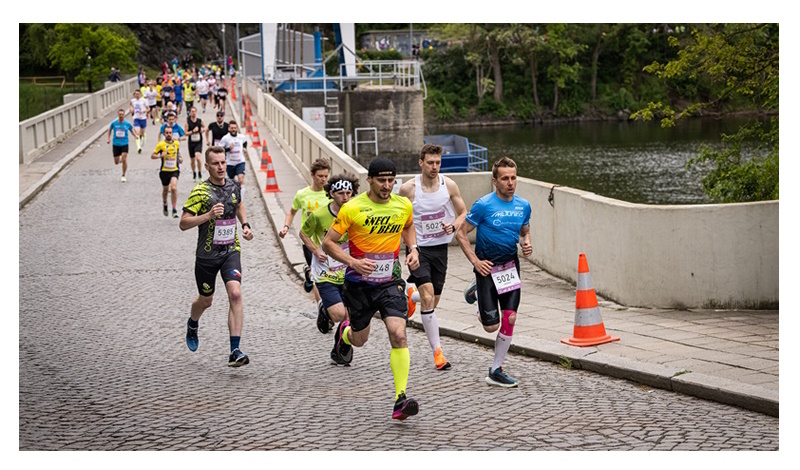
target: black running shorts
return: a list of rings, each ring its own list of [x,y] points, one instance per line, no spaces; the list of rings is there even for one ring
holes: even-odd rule
[[[497,325],[500,321],[500,310],[510,310],[517,311],[519,307],[521,296],[521,289],[510,291],[502,294],[498,294],[491,275],[484,277],[475,271],[476,283],[476,290],[477,300],[481,323],[485,326]],[[520,272],[519,259],[515,256],[516,269],[519,277]]]
[[[240,252],[234,251],[223,257],[211,259],[200,258],[196,258],[195,269],[195,275],[198,291],[201,296],[210,296],[214,294],[216,277],[217,273],[220,273],[224,283],[235,281],[241,283],[242,273],[240,257]]]
[[[159,177],[163,186],[169,186],[171,181],[171,177],[179,178],[180,171],[159,171]]]
[[[122,153],[128,153],[129,149],[128,145],[121,146],[113,145],[112,146],[113,157],[120,157]]]
[[[433,287],[434,295],[441,295],[445,281],[448,259],[448,244],[442,244],[434,246],[418,247],[419,261],[419,266],[417,270],[412,270],[407,280],[417,285],[417,286],[428,283],[432,283]]]
[[[188,145],[188,150],[190,158],[196,158],[196,153],[202,153],[202,141],[196,142],[192,142],[191,139]]]
[[[343,302],[343,285],[335,284],[328,282],[321,282],[316,284],[322,302],[326,309]]]
[[[368,327],[375,312],[379,311],[382,319],[389,317],[398,317],[407,320],[408,301],[405,292],[406,283],[402,280],[391,281],[374,287],[364,283],[356,283],[345,280],[343,292],[343,300],[348,309],[351,327],[353,331],[360,331]]]

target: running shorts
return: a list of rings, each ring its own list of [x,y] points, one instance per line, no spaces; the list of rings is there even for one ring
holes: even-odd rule
[[[339,284],[334,284],[330,282],[321,282],[316,284],[321,299],[325,308],[329,308],[334,305],[343,302],[343,285]]]
[[[202,153],[202,141],[198,142],[192,142],[190,141],[188,145],[188,150],[190,158],[194,158],[196,157],[195,153]]]
[[[382,319],[389,317],[396,317],[407,320],[408,301],[405,292],[406,283],[401,279],[374,286],[363,283],[356,283],[345,280],[343,291],[343,300],[348,309],[352,331],[360,331],[368,327],[375,312],[379,311]]]
[[[211,259],[200,258],[196,258],[195,269],[195,275],[198,291],[201,296],[210,296],[214,294],[216,277],[217,273],[220,273],[224,283],[235,281],[241,283],[242,273],[240,252],[234,251],[223,257]]]
[[[239,174],[244,174],[245,172],[246,163],[244,162],[234,165],[228,165],[226,168],[227,174],[230,179],[234,179],[235,176]]]
[[[122,146],[112,145],[112,149],[113,155],[116,159],[116,157],[120,157],[122,153],[128,153],[129,149],[128,145],[127,144]]]
[[[134,119],[133,124],[133,126],[139,128],[143,129],[146,128],[147,124],[147,119],[145,118],[143,119]]]
[[[171,181],[171,177],[179,178],[180,170],[176,171],[159,171],[159,176],[163,187],[164,186],[169,186]]]
[[[411,271],[407,280],[417,285],[417,286],[428,283],[433,283],[434,295],[441,295],[445,281],[446,276],[448,252],[448,244],[441,244],[441,245],[418,247],[419,261],[419,267],[415,270]]]
[[[506,310],[512,310],[516,312],[519,307],[521,296],[521,288],[501,294],[498,294],[491,275],[484,277],[475,271],[476,283],[476,291],[479,314],[481,323],[485,326],[497,325],[500,321],[500,315],[499,311]],[[516,255],[514,259],[516,267],[518,277],[520,273],[519,260]]]

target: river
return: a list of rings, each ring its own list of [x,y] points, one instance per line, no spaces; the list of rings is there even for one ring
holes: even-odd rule
[[[700,204],[709,202],[704,194],[700,180],[704,173],[699,170],[687,170],[686,162],[696,155],[701,144],[719,146],[721,133],[733,133],[750,118],[703,119],[682,120],[675,128],[661,128],[657,122],[587,122],[567,124],[427,129],[429,134],[459,134],[488,149],[489,165],[504,155],[516,160],[519,175],[540,181],[590,191],[600,195],[635,203],[656,204]]]

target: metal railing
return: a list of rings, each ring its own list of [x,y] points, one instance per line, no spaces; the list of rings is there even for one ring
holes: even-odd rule
[[[354,152],[356,157],[358,157],[358,150],[360,144],[374,144],[374,149],[376,157],[378,154],[378,150],[377,127],[366,127],[362,128],[354,128],[354,136],[355,141],[354,146]],[[373,133],[374,140],[359,140],[359,131],[372,131]]]
[[[281,88],[287,91],[297,92],[312,91],[320,91],[319,87],[309,87],[308,84],[322,85],[322,90],[327,90],[331,85],[340,91],[351,84],[374,86],[381,88],[392,88],[401,87],[424,91],[423,99],[427,97],[427,91],[419,62],[411,60],[402,61],[359,61],[349,64],[339,64],[339,76],[329,76],[322,64],[291,64],[272,66],[267,67],[267,73],[273,77],[272,81],[275,90]],[[356,76],[345,76],[344,71],[347,65],[355,67]],[[322,75],[312,76],[320,72]]]
[[[324,135],[326,139],[338,147],[343,151],[345,151],[345,136],[343,128],[326,128],[324,131]],[[331,134],[335,134],[332,138]],[[335,138],[336,135],[339,138]]]

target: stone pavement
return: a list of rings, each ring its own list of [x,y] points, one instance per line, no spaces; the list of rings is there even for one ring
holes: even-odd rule
[[[594,347],[580,348],[560,344],[560,339],[571,336],[574,316],[574,286],[545,272],[530,262],[522,262],[523,296],[512,345],[512,352],[557,363],[563,366],[591,371],[636,382],[640,384],[734,405],[774,416],[778,415],[779,366],[778,311],[678,310],[630,308],[599,298],[605,326],[610,334],[621,337],[620,341]],[[254,176],[259,187],[256,191],[249,176],[246,196],[258,192],[263,201],[275,240],[298,281],[302,278],[303,259],[299,237],[299,216],[285,239],[276,237],[296,190],[308,184],[304,169],[299,170],[292,164],[266,129],[266,124],[259,120],[258,125],[262,140],[266,140],[281,192],[263,193],[267,175],[259,170],[261,155],[250,149],[248,173]],[[471,267],[457,246],[450,246],[448,280],[437,311],[441,335],[493,347],[494,335],[485,333],[477,320],[475,306],[464,302],[462,291],[471,279]],[[20,165],[20,204],[21,208],[45,185],[104,132],[109,117],[81,131],[29,165]],[[456,370],[460,366],[446,342],[444,350]],[[410,318],[409,325],[422,329],[418,314]],[[313,302],[308,301],[308,316],[315,315]],[[214,115],[207,113],[201,117],[210,123]],[[155,135],[150,125],[149,142],[154,143]],[[241,121],[229,105],[229,114]]]

